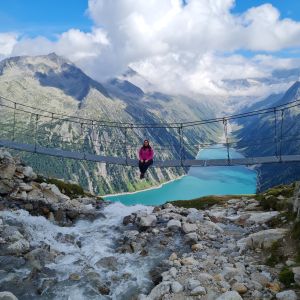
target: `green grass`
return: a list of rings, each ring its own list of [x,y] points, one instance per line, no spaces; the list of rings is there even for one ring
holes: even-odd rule
[[[242,197],[245,197],[245,195],[234,195],[218,196],[210,195],[212,196],[207,196],[194,199],[190,200],[183,200],[171,201],[170,203],[174,205],[175,206],[186,208],[206,209],[211,207],[217,204],[221,205],[225,204],[228,200],[233,199],[238,199]]]
[[[266,265],[273,267],[277,264],[283,261],[285,258],[282,252],[282,242],[278,241],[277,241],[272,244],[272,245],[268,250],[268,251],[270,254],[270,255],[266,260]]]
[[[68,183],[58,179],[52,178],[47,178],[40,176],[39,175],[36,181],[40,183],[44,182],[49,184],[53,184],[57,186],[61,193],[62,193],[70,197],[70,198],[74,198],[87,195],[84,190],[80,185]]]
[[[291,287],[291,285],[295,282],[294,277],[294,275],[291,269],[287,267],[284,267],[279,274],[279,281],[284,284],[287,288]]]
[[[291,208],[291,204],[290,199],[293,196],[294,192],[295,184],[292,184],[288,185],[282,185],[276,186],[268,190],[264,193],[255,195],[255,199],[259,201],[261,205],[264,210],[275,210],[279,211],[288,210],[288,212]],[[279,195],[284,197],[284,199],[278,199]]]

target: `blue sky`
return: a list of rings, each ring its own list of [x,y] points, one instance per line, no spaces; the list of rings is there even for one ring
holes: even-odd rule
[[[86,31],[91,30],[92,22],[86,14],[85,12],[88,5],[88,0],[5,0],[0,2],[0,32],[11,31],[16,31],[32,37],[38,35],[48,36],[48,38],[52,38],[57,34],[66,31],[71,28],[77,28]]]
[[[88,4],[88,0],[2,0],[0,3],[0,32],[14,31],[32,37],[38,35],[42,35],[52,39],[58,34],[66,31],[71,28],[77,28],[85,31],[89,31],[93,24],[86,12]],[[300,0],[271,0],[267,1],[257,0],[237,0],[235,8],[233,10],[234,13],[241,13],[254,6],[258,6],[265,3],[270,3],[279,9],[283,17],[287,17],[296,20],[300,20]]]
[[[263,4],[265,3],[269,3],[276,7],[278,9],[279,9],[283,18],[291,18],[295,20],[300,20],[300,1],[298,0],[271,0],[267,1],[257,0],[240,0],[236,1],[236,6],[233,11],[233,12],[238,13],[240,13],[254,6],[258,6]]]

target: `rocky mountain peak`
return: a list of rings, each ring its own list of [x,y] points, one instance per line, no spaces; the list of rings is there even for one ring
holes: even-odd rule
[[[63,90],[64,93],[80,101],[86,97],[91,88],[95,89],[106,97],[109,97],[108,93],[102,85],[86,75],[83,71],[68,60],[54,53],[47,54],[49,55],[33,56],[24,56],[14,57],[3,60],[0,64],[0,76],[5,75],[11,75],[19,77],[33,77],[39,81],[40,85],[44,86],[57,88]]]
[[[300,81],[296,81],[287,91],[284,95],[281,100],[276,103],[276,105],[284,104],[288,102],[293,102],[291,101],[299,100],[300,96]]]

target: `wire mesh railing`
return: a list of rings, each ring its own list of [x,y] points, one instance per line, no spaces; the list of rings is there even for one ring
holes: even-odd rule
[[[300,140],[300,133],[296,132],[300,129],[300,100],[295,101],[274,107],[244,113],[211,119],[186,122],[163,122],[154,124],[121,122],[90,119],[76,115],[67,115],[49,111],[13,101],[0,96],[0,140],[23,144],[33,145],[35,151],[46,148],[70,151],[97,156],[122,158],[125,164],[137,160],[139,147],[144,138],[150,139],[155,152],[155,160],[164,162],[173,160],[173,166],[187,166],[186,161],[192,161],[201,150],[205,149],[222,151],[222,159],[226,159],[229,166],[236,157],[232,156],[230,149],[235,148],[239,149],[248,157],[274,156],[277,161],[282,161],[282,157],[288,155],[299,155],[295,149],[299,149],[295,146]],[[241,129],[231,132],[230,128],[234,123],[249,128],[246,133]]]

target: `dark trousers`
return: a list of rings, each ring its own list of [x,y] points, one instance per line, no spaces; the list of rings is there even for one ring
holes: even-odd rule
[[[153,164],[153,160],[150,160],[146,162],[139,161],[139,168],[141,173],[144,174],[147,170],[149,166]]]

